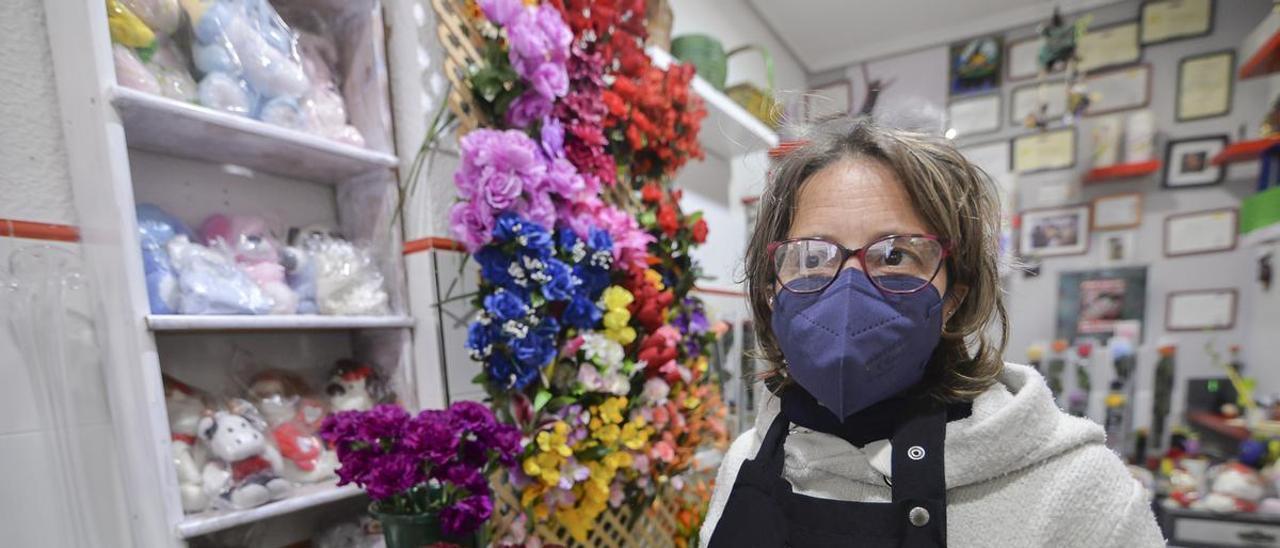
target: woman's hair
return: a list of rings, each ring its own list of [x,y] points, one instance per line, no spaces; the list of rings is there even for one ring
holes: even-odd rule
[[[786,377],[782,354],[771,328],[772,300],[775,294],[775,271],[768,251],[769,243],[785,239],[795,219],[798,197],[804,184],[820,170],[843,159],[874,161],[891,171],[905,188],[913,206],[932,231],[952,244],[947,264],[949,287],[964,286],[969,290],[943,327],[942,338],[918,390],[943,401],[971,400],[995,382],[1003,367],[1002,358],[1008,333],[1008,320],[999,285],[999,202],[995,186],[984,171],[970,163],[946,141],[935,137],[880,126],[867,117],[829,119],[810,129],[804,141],[781,157],[770,173],[768,185],[761,199],[757,220],[746,254],[746,285],[758,343],[757,355],[771,364],[766,376],[775,382]],[[998,330],[999,341],[992,340]]]

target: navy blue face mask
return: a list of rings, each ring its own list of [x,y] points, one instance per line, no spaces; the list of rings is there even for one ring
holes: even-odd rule
[[[941,337],[943,300],[932,284],[910,294],[881,293],[861,270],[846,267],[826,289],[819,293],[799,294],[783,289],[775,298],[771,326],[785,358],[789,375],[841,420],[858,411],[896,395],[919,382]],[[878,280],[888,289],[904,289],[919,286],[919,279],[889,276]]]

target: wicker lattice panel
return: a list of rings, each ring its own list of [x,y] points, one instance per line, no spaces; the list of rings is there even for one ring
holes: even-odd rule
[[[469,82],[471,67],[479,66],[483,59],[484,39],[469,12],[472,8],[468,6],[467,0],[430,0],[436,16],[438,37],[445,54],[445,73],[452,86],[448,100],[449,107],[459,119],[458,136],[462,135],[474,128],[489,125],[485,115],[475,101]]]

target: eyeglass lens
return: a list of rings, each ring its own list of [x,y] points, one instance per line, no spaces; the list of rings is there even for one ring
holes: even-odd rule
[[[915,236],[895,236],[876,241],[866,248],[864,259],[867,276],[882,290],[893,293],[907,293],[919,290],[931,282],[939,269],[944,255],[942,246],[937,240]],[[790,240],[778,246],[774,255],[775,269],[780,283],[788,290],[798,293],[809,293],[823,290],[841,271],[843,254],[839,246],[824,240]]]

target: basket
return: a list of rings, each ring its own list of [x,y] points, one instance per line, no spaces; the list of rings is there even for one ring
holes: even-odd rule
[[[745,51],[756,51],[760,53],[765,64],[768,90],[762,90],[753,84],[745,82],[733,86],[726,90],[727,95],[751,114],[772,129],[777,129],[781,122],[781,108],[774,97],[775,83],[775,72],[772,57],[766,48],[756,45],[748,45],[736,48],[727,54],[726,58]]]

